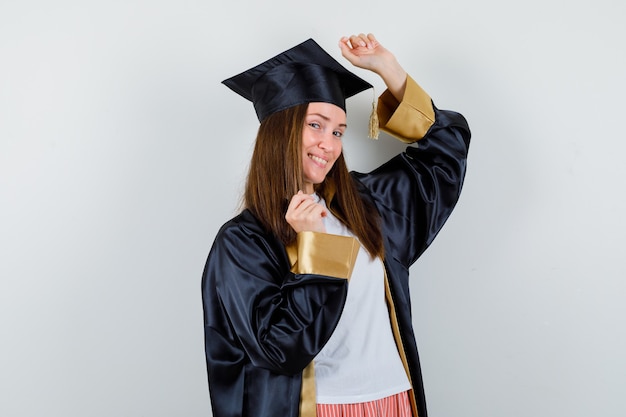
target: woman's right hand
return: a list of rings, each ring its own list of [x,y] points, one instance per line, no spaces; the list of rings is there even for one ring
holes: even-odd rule
[[[315,202],[313,197],[300,191],[292,197],[286,212],[285,218],[288,224],[294,229],[296,233],[304,231],[312,231],[325,233],[326,231],[323,221],[327,214],[327,209],[322,205]]]

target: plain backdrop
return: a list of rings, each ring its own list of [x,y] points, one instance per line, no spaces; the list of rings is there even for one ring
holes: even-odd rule
[[[620,0],[432,1],[233,1],[184,0],[72,1],[2,0],[0,8],[0,412],[3,417],[211,416],[205,364],[200,282],[204,262],[218,228],[236,213],[258,123],[251,104],[228,90],[221,81],[311,37],[342,62],[337,43],[342,35],[373,31],[442,108],[459,111],[468,118],[473,134],[466,184],[458,206],[433,245],[412,269],[413,312],[431,417],[626,416],[626,342],[625,189],[626,3]],[[366,123],[374,93],[368,91],[348,100],[349,131],[343,142],[350,169],[367,171],[404,148],[385,134],[377,141],[366,139]],[[373,82],[379,95],[384,87],[374,75],[357,69],[356,73]]]

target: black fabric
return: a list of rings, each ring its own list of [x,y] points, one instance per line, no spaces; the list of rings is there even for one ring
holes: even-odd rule
[[[223,83],[235,92],[253,103],[259,121],[263,121],[266,117],[276,112],[301,104],[313,102],[325,102],[334,104],[346,110],[345,99],[372,87],[372,85],[349,71],[327,53],[312,38],[242,73],[223,81]]]
[[[328,276],[292,274],[284,247],[260,227],[258,222],[247,210],[220,228],[207,260],[202,281],[207,368],[214,417],[298,417],[302,371],[323,347],[337,324],[347,295],[348,281]],[[456,205],[464,179],[470,132],[464,117],[457,113],[435,109],[436,121],[427,134],[420,142],[368,174],[353,173],[363,198],[371,201],[381,214],[386,252],[385,264],[398,319],[403,345],[407,356],[420,417],[427,417],[426,404],[417,348],[412,326],[409,284],[409,268],[432,242]]]

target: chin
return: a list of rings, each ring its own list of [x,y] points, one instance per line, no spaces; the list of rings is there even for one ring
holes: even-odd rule
[[[304,181],[312,184],[315,186],[319,185],[320,184],[325,181],[326,177],[326,176],[321,177],[317,176],[315,177],[306,177],[305,176]]]

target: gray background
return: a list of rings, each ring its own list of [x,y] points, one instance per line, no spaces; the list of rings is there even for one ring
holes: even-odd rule
[[[345,34],[373,31],[441,107],[463,112],[474,132],[469,170],[460,204],[432,247],[412,269],[413,308],[431,417],[626,416],[625,264],[624,129],[626,3],[617,0],[504,2],[492,0],[346,2],[242,1],[3,1],[0,9],[0,416],[209,416],[210,410],[203,353],[200,277],[204,261],[219,226],[236,212],[257,125],[252,106],[219,82],[311,36],[341,61],[336,41]],[[348,100],[349,132],[343,143],[351,169],[369,170],[403,147],[384,135],[378,142],[365,139],[371,92]],[[375,84],[377,94],[383,85],[371,74],[355,70]]]

